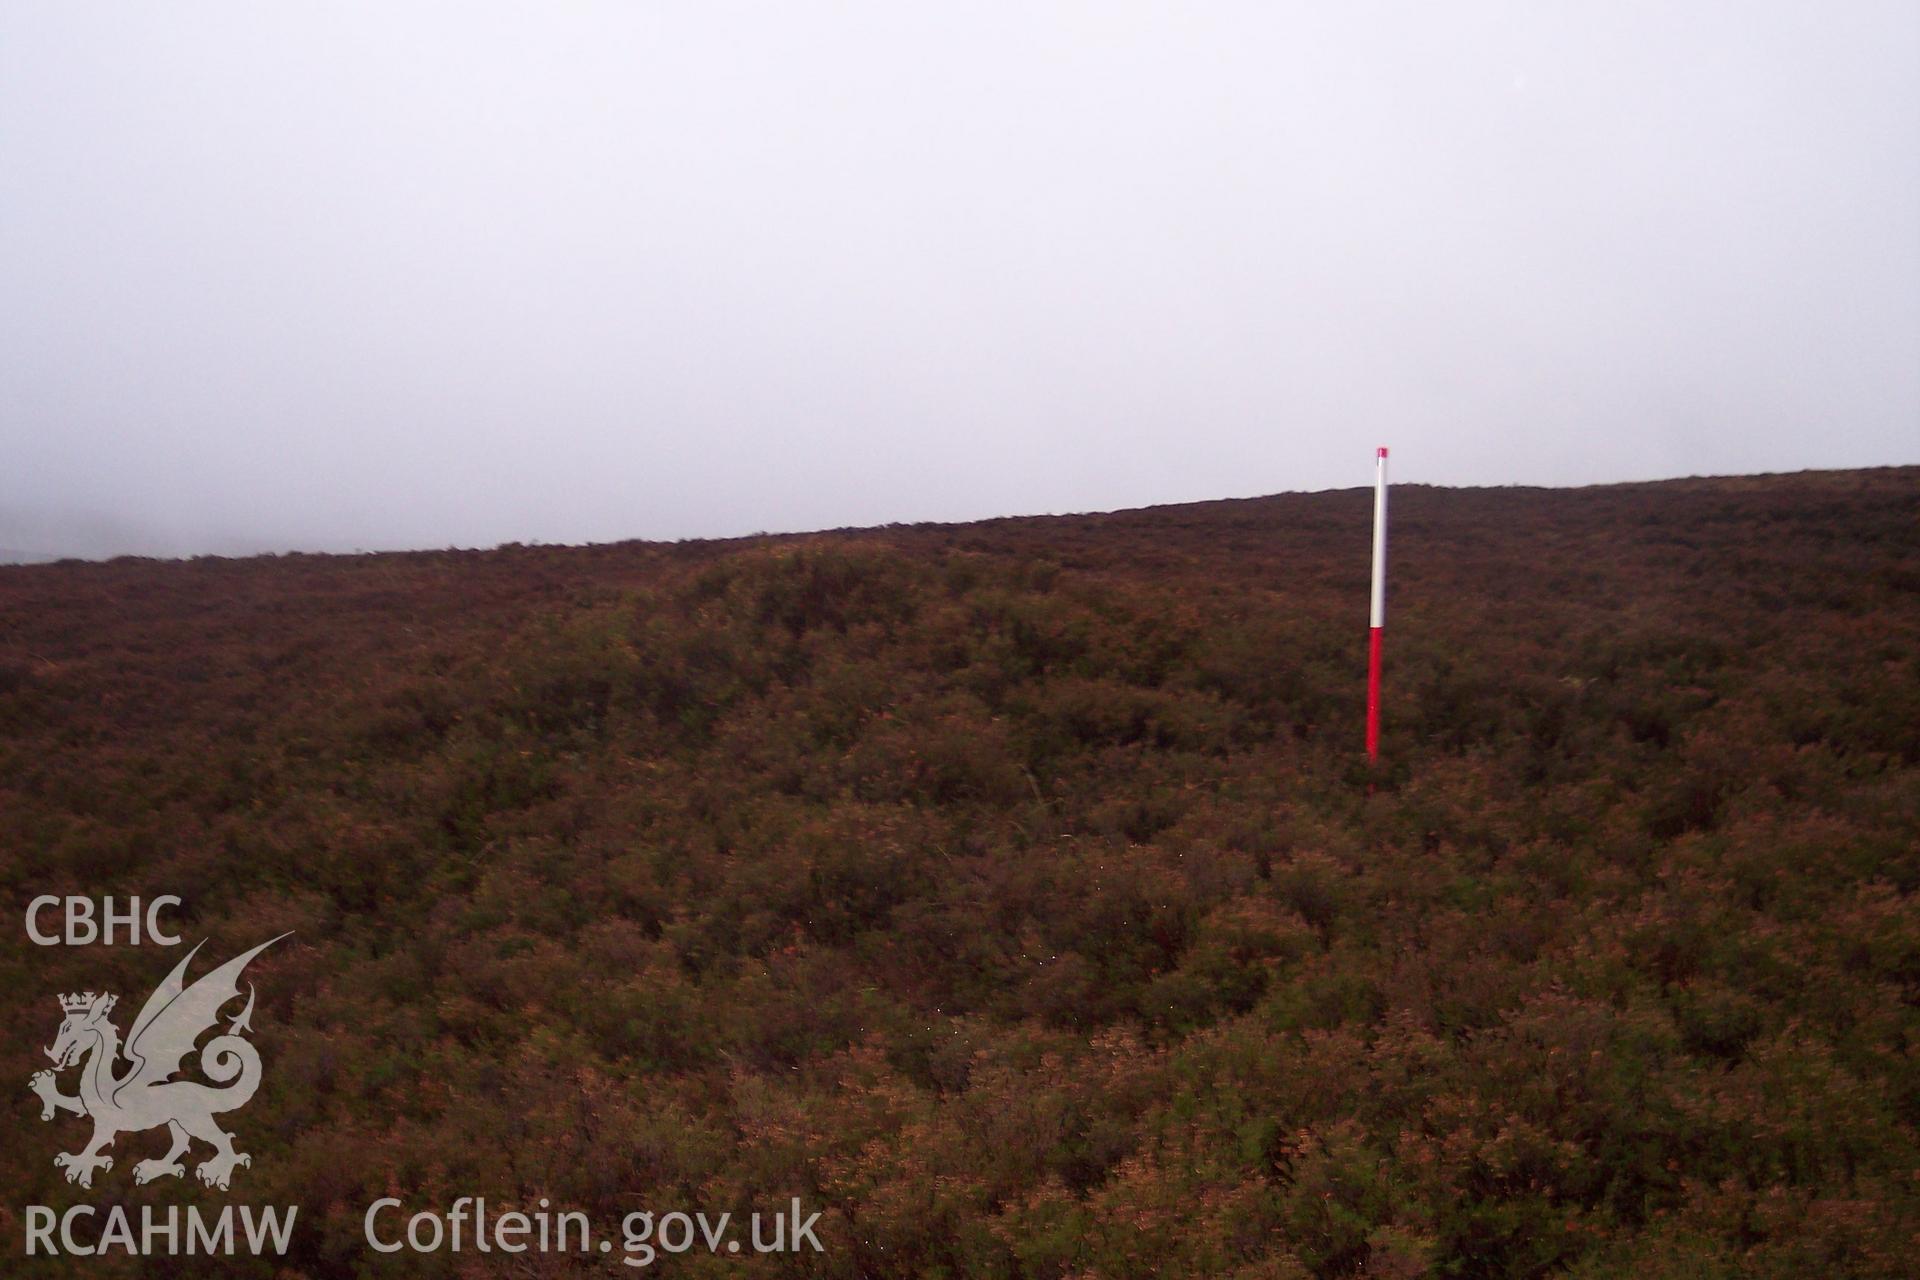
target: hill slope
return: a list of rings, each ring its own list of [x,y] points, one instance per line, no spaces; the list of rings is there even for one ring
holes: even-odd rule
[[[699,543],[0,568],[0,878],[16,922],[34,894],[181,895],[180,930],[215,960],[292,929],[255,967],[264,1087],[230,1122],[254,1157],[240,1199],[304,1206],[289,1263],[300,1274],[434,1274],[460,1258],[371,1255],[359,1241],[365,1205],[389,1192],[425,1208],[467,1193],[617,1216],[632,1208],[820,1208],[822,1255],[674,1260],[686,1275],[749,1267],[821,1275],[1903,1275],[1920,1252],[1920,923],[1920,467],[1552,491],[1396,488],[1384,769],[1372,786],[1358,754],[1370,495],[1362,490],[1069,517]],[[25,1082],[59,1020],[56,992],[111,988],[132,1013],[178,952],[30,946],[17,927],[0,932],[0,1081]],[[81,1136],[18,1086],[0,1170],[15,1257],[21,1205],[75,1202],[50,1159]],[[164,1204],[203,1196],[191,1181],[133,1190],[124,1170],[162,1138],[123,1137],[111,1194]]]

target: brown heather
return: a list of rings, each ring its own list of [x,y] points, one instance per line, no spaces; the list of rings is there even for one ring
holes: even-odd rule
[[[1074,517],[691,543],[0,568],[0,936],[0,1088],[10,1092],[1,1212],[10,1274],[208,1275],[200,1261],[23,1260],[20,1211],[28,1203],[299,1203],[293,1255],[235,1275],[603,1274],[606,1259],[372,1254],[360,1215],[381,1194],[440,1210],[459,1194],[588,1211],[604,1231],[628,1210],[822,1208],[823,1255],[662,1259],[677,1276],[1899,1277],[1920,1265],[1920,467],[1548,491],[1396,489],[1384,767],[1373,788],[1359,756],[1370,494],[1358,490]],[[177,1182],[134,1189],[129,1169],[162,1135],[124,1135],[91,1194],[67,1187],[50,1161],[85,1131],[72,1116],[43,1127],[26,1084],[57,1024],[59,991],[109,988],[135,1008],[180,952],[29,946],[19,920],[32,895],[183,895],[182,930],[211,963],[288,928],[298,935],[255,963],[264,1087],[229,1123],[254,1159],[228,1198]]]

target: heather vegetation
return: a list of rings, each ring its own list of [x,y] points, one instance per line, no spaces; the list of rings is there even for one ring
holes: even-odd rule
[[[230,1198],[304,1206],[285,1275],[451,1274],[474,1257],[369,1254],[359,1218],[383,1194],[426,1208],[466,1194],[579,1208],[607,1221],[634,1207],[753,1211],[799,1198],[821,1211],[822,1255],[662,1260],[664,1272],[858,1276],[1900,1277],[1920,1250],[1920,468],[1580,489],[1397,490],[1383,768],[1359,759],[1369,495],[1360,490],[1086,516],[705,543],[0,567],[0,876],[15,923],[0,933],[0,1084],[13,1089],[0,1212],[17,1263],[20,1205],[77,1199],[50,1163],[80,1122],[43,1126],[25,1083],[58,1021],[57,992],[107,987],[135,1005],[178,956],[150,948],[33,948],[17,923],[35,893],[181,894],[185,932],[221,958],[289,928],[296,936],[256,962],[262,1093],[230,1123],[254,1158]],[[132,1134],[93,1199],[220,1202],[190,1182],[133,1188],[124,1169],[163,1139]],[[514,1275],[608,1266],[529,1258]],[[184,1259],[139,1274],[204,1274]]]

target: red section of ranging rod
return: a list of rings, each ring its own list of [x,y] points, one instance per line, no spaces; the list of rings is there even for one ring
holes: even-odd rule
[[[1383,634],[1384,622],[1388,449],[1383,446],[1377,449],[1373,555],[1370,601],[1369,667],[1367,700],[1366,751],[1370,762],[1378,761]]]
[[[1380,708],[1383,628],[1374,627],[1369,630],[1369,666],[1367,700],[1366,751],[1370,762],[1377,762],[1379,746],[1379,712]]]

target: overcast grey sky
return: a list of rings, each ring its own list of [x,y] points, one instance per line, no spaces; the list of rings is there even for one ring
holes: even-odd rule
[[[1400,481],[1548,484],[1920,461],[1920,5],[1900,2],[941,4],[68,3],[8,0],[0,20],[0,547],[88,553],[421,547],[676,537],[1123,506],[1368,483],[1375,443],[1391,443]]]

